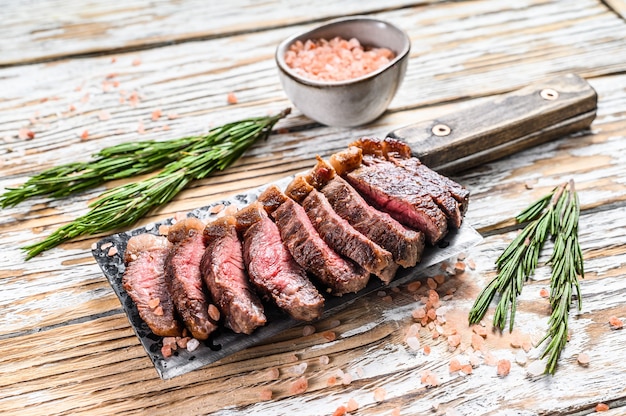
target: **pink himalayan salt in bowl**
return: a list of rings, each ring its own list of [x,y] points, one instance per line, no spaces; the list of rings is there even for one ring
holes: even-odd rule
[[[367,17],[350,17],[332,21],[309,31],[295,35],[281,42],[277,48],[275,58],[281,83],[286,94],[295,107],[308,117],[325,125],[347,127],[362,125],[371,122],[384,113],[402,82],[406,70],[410,48],[410,40],[404,32],[390,23]]]
[[[358,78],[388,65],[395,56],[393,52],[387,48],[364,48],[357,38],[345,39],[337,36],[329,40],[324,39],[308,40],[304,42],[298,40],[291,44],[284,57],[286,64],[300,75],[309,79],[324,81],[343,81]]]

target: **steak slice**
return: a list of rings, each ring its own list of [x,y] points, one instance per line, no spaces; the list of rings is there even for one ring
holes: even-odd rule
[[[232,216],[225,216],[214,221],[206,226],[204,233],[206,248],[202,257],[200,268],[206,285],[224,317],[226,325],[235,332],[249,334],[253,332],[256,328],[265,324],[266,320],[261,302],[249,283],[246,275],[241,244],[236,231],[236,219]]]
[[[441,240],[447,233],[447,218],[428,193],[414,181],[411,174],[405,170],[390,163],[377,163],[367,166],[363,166],[346,174],[347,181],[373,205],[377,208],[386,212],[401,223],[409,227],[422,231],[430,244],[434,244]]]
[[[357,230],[390,252],[396,263],[404,267],[413,267],[420,261],[424,246],[424,233],[406,228],[388,214],[378,210],[367,203],[356,190],[340,177],[336,176],[321,189],[336,213],[347,221]]]
[[[393,163],[413,174],[415,180],[433,199],[445,214],[448,219],[450,225],[456,228],[460,227],[468,205],[469,192],[459,184],[444,176],[437,173],[421,163],[419,159],[411,156],[411,149],[407,144],[391,138],[381,140],[374,138],[362,138],[350,144],[361,149],[364,156],[363,163],[367,165],[378,163]]]
[[[339,296],[343,294],[358,291],[366,286],[370,275],[365,270],[340,256],[325,243],[314,228],[303,207],[284,195],[277,186],[272,186],[262,193],[259,198],[265,208],[273,210],[272,215],[280,232],[281,238],[289,250],[295,261],[309,273],[316,277],[329,293]],[[281,201],[279,206],[274,202]]]
[[[395,163],[390,161],[369,156],[363,157],[363,165],[368,166],[381,164],[377,169],[386,170],[392,172],[398,167],[407,171],[411,180],[416,187],[418,187],[423,194],[429,195],[445,215],[449,225],[455,228],[459,228],[463,220],[460,204],[458,202],[447,189],[440,184],[434,183],[421,176],[416,169],[411,169],[418,166],[414,162],[422,166],[430,171],[427,167],[423,165],[416,159],[393,159]]]
[[[393,279],[398,268],[398,264],[393,261],[393,257],[390,252],[381,247],[354,228],[350,223],[336,213],[324,194],[313,188],[302,203],[303,207],[316,230],[325,242],[338,253],[352,260],[369,272],[379,277],[383,282],[388,283]]]
[[[125,253],[125,260],[127,265],[122,278],[122,285],[137,307],[140,316],[154,334],[161,336],[180,336],[182,332],[182,327],[175,316],[175,311],[173,302],[168,291],[165,279],[165,262],[170,250],[170,244],[166,237],[146,233],[134,236],[129,239]]]
[[[469,199],[470,193],[468,189],[451,179],[432,170],[420,162],[417,158],[403,159],[398,159],[394,158],[390,160],[405,169],[415,174],[417,178],[423,181],[427,181],[432,184],[436,188],[440,189],[452,196],[458,204],[461,217],[466,213],[469,203]],[[462,218],[455,227],[459,228]]]
[[[174,244],[166,260],[166,282],[175,306],[185,325],[195,338],[201,340],[207,339],[211,333],[217,329],[217,322],[211,319],[208,313],[209,304],[203,285],[200,269],[200,262],[204,252],[205,246],[203,233],[204,225],[200,220],[193,218],[187,218],[173,225],[168,232],[168,239]]]
[[[259,203],[253,203],[236,214],[238,229],[243,224],[243,256],[250,280],[257,290],[267,299],[271,299],[279,307],[296,320],[311,321],[320,317],[323,311],[324,299],[308,278],[304,269],[295,261],[282,240],[278,228]]]

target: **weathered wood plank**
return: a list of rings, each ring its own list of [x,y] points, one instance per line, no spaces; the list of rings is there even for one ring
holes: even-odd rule
[[[186,0],[177,2],[135,0],[122,3],[114,3],[96,0],[88,2],[46,0],[33,4],[21,2],[12,2],[3,9],[3,23],[0,40],[0,48],[3,52],[0,65],[13,65],[61,58],[66,56],[113,52],[206,38],[223,37],[239,33],[255,32],[278,26],[286,26],[356,14],[365,14],[385,9],[406,7],[434,2],[436,0],[426,1],[404,0],[388,1],[382,6],[380,2],[368,0],[359,2],[322,3],[312,12],[312,4],[295,1],[275,1],[256,2],[248,0],[230,1],[227,5],[211,1]]]

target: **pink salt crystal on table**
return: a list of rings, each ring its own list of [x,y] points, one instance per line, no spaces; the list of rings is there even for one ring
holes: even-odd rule
[[[260,390],[259,395],[259,399],[262,401],[267,401],[272,399],[272,397],[273,393],[271,389],[267,388],[264,388]]]
[[[502,359],[498,361],[497,366],[497,375],[501,377],[504,377],[508,375],[511,369],[511,362],[506,359]]]
[[[305,392],[308,388],[308,380],[306,377],[302,376],[294,381],[291,385],[289,391],[292,394],[300,394]]]
[[[461,364],[457,358],[452,358],[449,363],[449,371],[450,373],[454,373],[461,370],[462,369],[462,365]]]
[[[328,40],[320,39],[294,42],[289,48],[284,57],[286,64],[300,75],[309,79],[325,81],[341,81],[360,77],[386,66],[394,57],[394,53],[386,48],[365,48],[355,37],[348,40],[339,37]]]
[[[305,325],[302,329],[302,335],[304,336],[308,336],[314,334],[316,330],[314,326],[312,325]]]
[[[386,391],[383,387],[379,387],[375,389],[374,394],[374,399],[379,402],[384,400],[386,396],[387,392]]]
[[[619,329],[623,328],[623,323],[621,319],[616,316],[611,316],[609,319],[609,323],[611,327],[611,329]]]
[[[357,409],[358,411],[359,405],[358,403],[354,398],[350,398],[346,405],[346,411],[352,413],[350,412],[355,412]]]

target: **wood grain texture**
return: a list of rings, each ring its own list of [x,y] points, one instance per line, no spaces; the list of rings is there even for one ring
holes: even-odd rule
[[[624,18],[626,18],[626,1],[622,0],[604,0],[603,2],[610,8]]]
[[[589,132],[555,140],[454,176],[473,193],[466,220],[483,234],[485,240],[467,253],[465,272],[454,272],[454,259],[430,269],[417,296],[404,288],[364,298],[337,315],[315,324],[316,333],[303,337],[301,326],[203,369],[166,381],[160,380],[133,333],[114,294],[90,254],[90,246],[102,236],[80,238],[24,263],[20,247],[44,236],[83,213],[104,187],[59,202],[40,198],[0,212],[0,412],[7,414],[252,414],[329,414],[352,398],[360,405],[356,415],[391,414],[491,414],[589,414],[600,401],[609,404],[613,415],[625,413],[626,331],[609,329],[611,315],[626,320],[626,124],[626,21],[600,1],[527,0],[511,3],[487,0],[458,2],[394,2],[381,10],[379,2],[295,3],[271,16],[264,12],[282,2],[213,5],[213,33],[200,33],[202,40],[120,53],[115,49],[160,43],[165,36],[182,41],[198,36],[196,28],[204,24],[204,2],[165,2],[112,4],[89,3],[89,14],[77,2],[40,3],[41,17],[26,14],[21,3],[9,8],[0,44],[5,61],[15,63],[58,57],[58,61],[0,68],[0,189],[19,184],[43,168],[82,159],[103,147],[132,140],[173,138],[206,131],[210,126],[250,116],[276,112],[290,105],[279,85],[272,59],[275,45],[285,37],[328,17],[376,11],[375,16],[392,21],[409,33],[413,44],[406,80],[387,113],[373,124],[351,129],[317,126],[297,111],[277,126],[282,131],[257,144],[230,169],[197,183],[137,225],[162,220],[311,167],[316,153],[326,157],[360,135],[381,136],[399,127],[461,109],[535,81],[570,72],[584,76],[598,93],[598,112]],[[583,209],[579,229],[587,273],[582,284],[583,310],[570,313],[571,337],[554,377],[528,375],[543,349],[535,346],[526,353],[510,344],[541,339],[550,311],[539,291],[548,285],[548,268],[541,267],[523,291],[514,334],[487,332],[481,363],[468,375],[447,371],[452,357],[465,362],[473,357],[466,317],[473,298],[494,275],[494,260],[517,232],[511,218],[531,202],[570,177],[575,180]],[[430,277],[444,274],[447,280],[438,289],[442,298],[454,288],[454,295],[441,302],[444,335],[434,340],[430,329],[421,329],[419,342],[432,348],[430,354],[412,350],[405,339]],[[498,378],[495,368],[483,362],[491,356],[512,360],[511,374]],[[445,337],[453,327],[462,335],[461,345],[452,352]],[[440,385],[429,388],[420,380],[427,369],[437,375]],[[292,393],[292,384],[302,375],[309,381],[306,393]],[[63,55],[102,51],[108,55],[63,59]],[[576,363],[581,351],[591,356],[587,368]],[[19,138],[19,129],[33,130],[34,139]],[[235,92],[239,104],[227,105],[226,94]],[[261,393],[271,389],[273,400],[261,401]],[[60,26],[70,27],[65,38]]]
[[[431,3],[437,0],[418,1],[402,0],[387,1],[383,4],[377,1],[326,3],[312,10],[311,5],[296,1],[280,1],[276,0],[260,2],[245,0],[230,1],[225,5],[215,1],[184,0],[180,1],[159,0],[155,1],[137,0],[115,3],[98,0],[84,1],[69,1],[47,0],[33,3],[15,1],[3,11],[3,26],[1,31],[0,48],[3,52],[0,62],[0,66],[32,63],[72,56],[105,53],[109,54],[127,50],[135,50],[194,40],[228,36],[241,33],[250,33],[282,26],[288,26],[315,20],[324,20],[352,14],[365,14],[387,9]],[[42,20],[36,16],[46,16]]]

